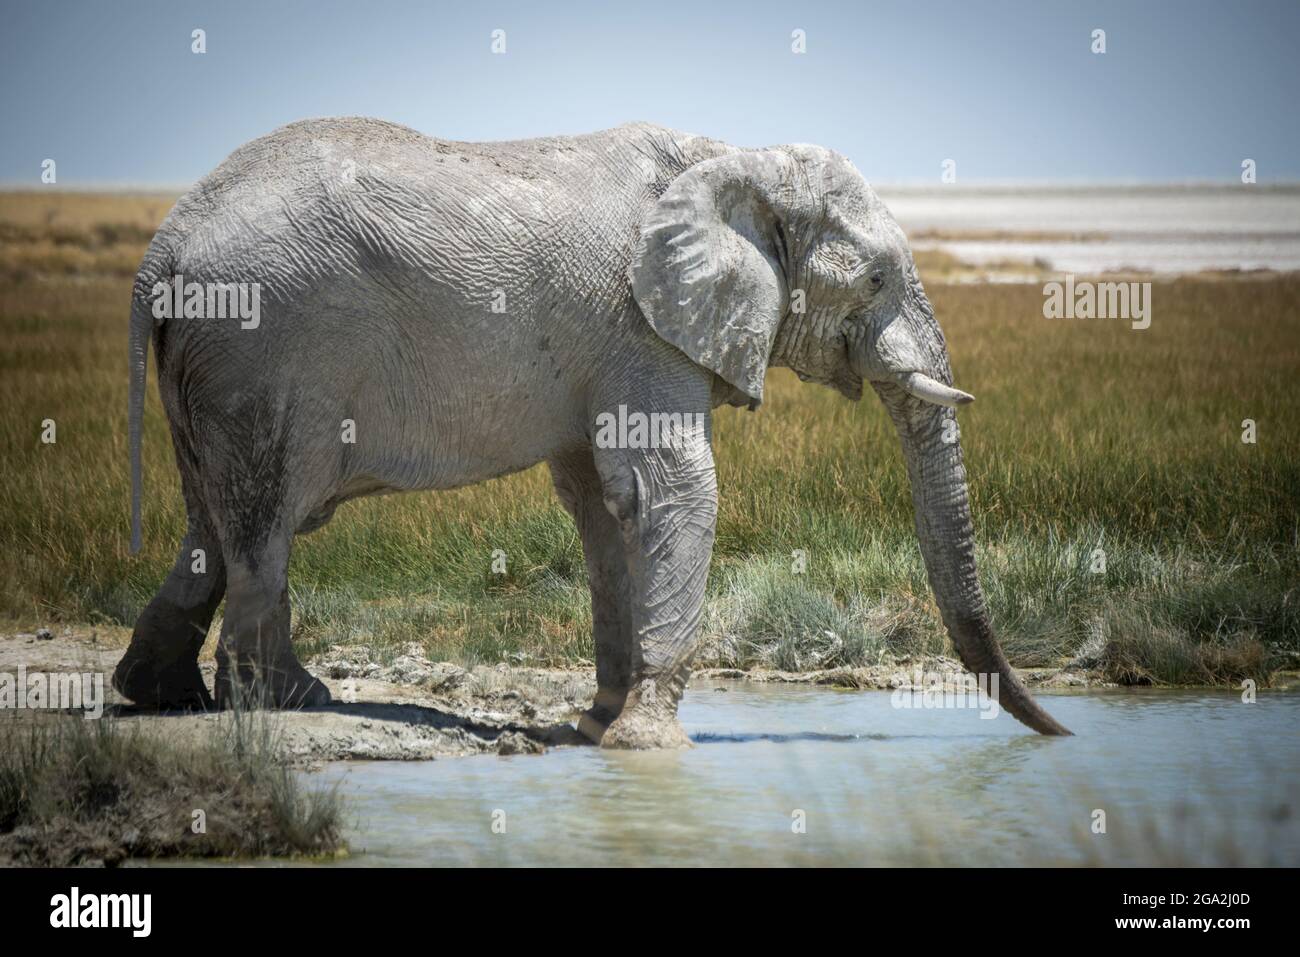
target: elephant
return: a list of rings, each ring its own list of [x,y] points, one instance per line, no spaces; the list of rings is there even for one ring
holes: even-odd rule
[[[132,553],[141,543],[141,429],[149,342],[180,476],[188,523],[174,568],[140,616],[113,680],[119,693],[145,708],[225,707],[246,690],[264,707],[313,707],[329,703],[329,691],[303,668],[291,649],[287,570],[293,538],[323,526],[341,503],[364,495],[459,487],[548,463],[559,499],[577,524],[591,593],[597,691],[577,730],[607,748],[661,748],[690,744],[677,716],[698,639],[717,514],[711,413],[723,404],[758,409],[768,367],[785,367],[856,402],[868,382],[897,426],[909,474],[920,549],[943,622],[966,669],[999,678],[999,705],[1038,733],[1067,734],[1018,681],[996,641],[977,575],[972,521],[955,409],[973,398],[954,387],[946,346],[902,230],[860,173],[842,154],[810,144],[746,149],[644,122],[585,135],[480,143],[445,141],[375,118],[332,118],[295,122],[240,147],[178,202],[155,234],[134,281],[129,328]],[[255,285],[256,322],[211,315],[211,288]],[[196,660],[223,594],[226,601],[211,699]],[[642,428],[599,437],[598,422],[617,413],[672,422],[647,442]]]

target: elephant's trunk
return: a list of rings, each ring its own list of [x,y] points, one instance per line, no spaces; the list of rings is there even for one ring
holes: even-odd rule
[[[917,533],[928,577],[945,625],[965,667],[978,676],[988,676],[992,694],[992,676],[997,675],[997,702],[1024,724],[1042,734],[1070,734],[1035,701],[1011,669],[994,636],[976,571],[973,530],[962,451],[953,428],[944,426],[954,413],[929,405],[922,406],[896,386],[877,386],[898,427],[911,483]]]
[[[965,667],[980,677],[987,677],[990,695],[996,675],[998,704],[1030,728],[1044,734],[1070,734],[1038,705],[1011,669],[994,636],[976,570],[974,540],[965,470],[952,407],[968,404],[974,397],[954,388],[944,339],[914,268],[893,316],[884,322],[866,320],[850,324],[850,359],[857,374],[875,388],[899,431],[911,485],[917,534],[928,577],[945,626]]]

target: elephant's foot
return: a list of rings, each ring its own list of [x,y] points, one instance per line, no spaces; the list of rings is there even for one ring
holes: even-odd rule
[[[582,714],[577,723],[577,731],[594,744],[600,744],[607,728],[622,713],[628,694],[627,689],[613,689],[600,687],[597,691],[592,707]]]
[[[662,693],[656,694],[655,681],[645,682],[628,696],[624,709],[605,729],[598,741],[602,747],[614,749],[640,750],[686,748],[693,746],[676,715],[676,695],[667,696]]]
[[[115,668],[111,683],[117,692],[143,709],[211,709],[214,705],[197,664],[211,619],[214,592],[218,601],[220,596],[212,587],[198,597],[188,596],[176,597],[167,591],[184,590],[174,586],[174,573],[161,592],[150,601],[137,621],[127,650]]]
[[[693,747],[692,743],[675,715],[657,715],[632,711],[623,714],[606,728],[600,743],[603,748],[633,750],[677,749]]]
[[[157,710],[210,710],[215,706],[197,664],[197,655],[167,662],[150,653],[147,645],[141,647],[134,641],[113,672],[112,685],[120,694],[141,708]]]
[[[293,709],[321,707],[331,704],[332,697],[327,687],[294,661],[271,668],[260,669],[250,665],[241,666],[236,672],[223,663],[219,665],[215,686],[217,707],[224,709],[236,706]]]

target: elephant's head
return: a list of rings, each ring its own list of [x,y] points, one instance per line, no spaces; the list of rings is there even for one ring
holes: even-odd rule
[[[733,152],[700,162],[680,173],[646,215],[629,274],[634,295],[649,324],[663,337],[733,387],[740,402],[760,403],[768,365],[789,366],[803,379],[831,385],[853,400],[861,397],[864,380],[877,392],[899,431],[910,477],[920,549],[943,620],[965,666],[977,674],[998,675],[1000,704],[1029,727],[1046,734],[1069,733],[1036,703],[1012,672],[993,634],[976,570],[966,479],[953,409],[974,399],[953,387],[944,338],[920,282],[903,231],[857,170],[843,157],[819,147],[793,146],[766,150]]]

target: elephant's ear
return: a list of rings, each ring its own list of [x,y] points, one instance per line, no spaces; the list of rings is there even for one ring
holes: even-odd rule
[[[793,162],[788,155],[775,151],[733,153],[701,162],[679,175],[645,216],[634,257],[628,271],[634,297],[652,328],[664,339],[750,397],[756,403],[762,400],[765,373],[777,330],[789,302],[785,270],[789,254],[777,210],[780,195],[791,187]]]

